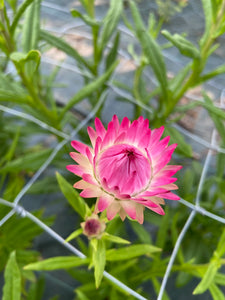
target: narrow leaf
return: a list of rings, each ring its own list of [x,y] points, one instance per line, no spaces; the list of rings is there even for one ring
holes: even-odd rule
[[[101,50],[103,50],[108,42],[112,34],[114,33],[119,21],[122,11],[123,5],[122,0],[111,0],[110,3],[110,8],[103,22],[103,26],[99,42]]]
[[[65,241],[67,242],[71,241],[71,240],[76,238],[77,237],[81,234],[82,234],[83,230],[84,229],[80,228],[78,229],[72,233],[67,237]]]
[[[112,64],[110,68],[101,76],[90,83],[86,85],[81,89],[80,89],[74,97],[70,99],[63,109],[61,113],[61,119],[67,111],[77,103],[83,99],[89,96],[102,87],[107,81],[116,67],[118,63],[118,61],[116,61],[116,62]]]
[[[211,261],[207,270],[202,279],[193,292],[194,295],[199,294],[201,294],[205,292],[210,286],[213,282],[218,269],[218,263],[216,261]]]
[[[0,173],[9,172],[13,172],[11,173],[22,171],[34,171],[38,169],[41,166],[51,153],[52,149],[46,149],[42,150],[37,151],[39,152],[29,153],[24,155],[7,163],[4,167],[0,168]]]
[[[103,240],[95,240],[96,242],[96,247],[93,247],[92,260],[94,267],[94,272],[96,288],[98,288],[100,285],[102,279],[105,266],[106,259],[106,255],[105,244]],[[92,242],[94,241],[93,239]]]
[[[154,72],[156,77],[158,80],[160,84],[165,101],[168,99],[168,95],[167,86],[168,85],[167,80],[166,68],[164,60],[159,46],[154,39],[146,30],[142,21],[142,19],[138,11],[138,9],[136,5],[132,0],[130,3],[131,10],[135,25],[136,33],[136,35],[140,42],[144,53],[146,56]]]
[[[107,233],[104,233],[102,237],[103,240],[107,240],[111,242],[122,244],[130,244],[130,242],[129,241],[124,239],[117,236],[112,235]]]
[[[17,26],[20,19],[25,11],[28,7],[34,0],[25,0],[20,6],[13,20],[11,27],[11,33],[14,34],[14,32]]]
[[[34,1],[27,9],[25,13],[22,35],[22,46],[24,53],[28,52],[33,49],[37,49],[39,36],[40,24],[40,0],[34,0]]]
[[[213,12],[212,7],[211,0],[202,0],[202,4],[204,13],[205,21],[205,30],[204,34],[201,39],[200,41],[200,45],[203,45],[205,43],[209,36],[211,28],[212,28],[213,18]]]
[[[113,64],[117,57],[117,53],[119,45],[120,39],[120,35],[121,34],[117,33],[114,40],[113,45],[106,58],[105,65],[105,70],[106,70]]]
[[[199,50],[195,47],[192,43],[182,36],[178,34],[171,35],[167,30],[162,30],[161,32],[165,38],[167,38],[180,52],[182,54],[185,56],[193,58],[199,58],[200,54]]]
[[[161,249],[151,245],[145,244],[141,245],[134,245],[117,249],[111,249],[106,251],[106,260],[111,261],[116,261],[125,260],[137,257],[144,255],[149,255],[149,256],[153,253],[155,253],[161,251]]]
[[[57,172],[56,175],[57,180],[61,190],[64,195],[68,201],[69,203],[78,214],[83,218],[85,217],[85,216],[90,210],[87,205],[84,201],[84,199],[80,197],[77,191],[73,188],[71,184],[67,182],[65,178]]]
[[[48,43],[53,46],[64,52],[68,55],[73,58],[77,61],[82,64],[88,69],[91,71],[92,71],[92,69],[86,60],[78,53],[76,49],[72,48],[69,44],[60,38],[53,35],[44,30],[40,30],[40,38]]]
[[[5,283],[5,284],[3,288],[3,295],[2,300],[20,300],[21,298],[21,276],[19,268],[16,261],[16,256],[15,251],[10,254],[6,267],[4,275]]]
[[[89,260],[88,258],[83,258],[72,256],[65,256],[67,257],[61,256],[63,257],[55,257],[47,259],[42,261],[29,264],[24,267],[24,270],[26,270],[41,271],[39,270],[49,271],[61,269],[67,269],[77,267],[83,265],[88,264]]]
[[[225,300],[225,297],[223,292],[218,288],[216,284],[211,284],[210,288],[209,289],[210,292],[213,298],[213,300]]]

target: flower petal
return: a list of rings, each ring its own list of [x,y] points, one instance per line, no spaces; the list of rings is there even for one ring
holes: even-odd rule
[[[97,207],[98,211],[102,212],[103,211],[107,208],[108,208],[109,205],[112,204],[113,200],[114,201],[113,197],[109,196],[111,195],[103,194],[105,195],[100,196],[97,202]]]

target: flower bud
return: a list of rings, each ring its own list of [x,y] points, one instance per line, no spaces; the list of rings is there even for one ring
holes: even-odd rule
[[[100,239],[106,227],[105,222],[99,219],[100,218],[96,215],[92,215],[92,216],[87,218],[86,221],[81,223],[81,226],[83,230],[83,234],[87,236],[89,239],[94,238]]]

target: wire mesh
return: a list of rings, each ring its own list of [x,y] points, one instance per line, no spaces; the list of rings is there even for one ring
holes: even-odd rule
[[[4,225],[15,213],[22,218],[28,218],[41,228],[59,243],[79,257],[84,258],[84,254],[69,243],[66,243],[62,237],[23,207],[19,203],[29,189],[36,181],[43,172],[45,171],[62,147],[75,137],[79,132],[95,115],[99,108],[105,100],[106,92],[93,109],[71,134],[59,131],[34,117],[28,114],[0,105],[0,110],[27,120],[36,124],[47,131],[63,138],[56,146],[48,158],[23,188],[15,198],[13,202],[9,202],[4,199],[0,198],[0,204],[11,208],[10,212],[5,215],[0,221],[0,227]],[[210,212],[201,207],[200,201],[200,197],[212,156],[214,151],[221,153],[225,153],[225,149],[218,146],[216,142],[216,130],[213,128],[211,142],[208,141],[176,124],[172,125],[182,134],[200,144],[208,150],[206,158],[204,162],[194,205],[184,199],[180,199],[179,203],[190,208],[191,212],[178,237],[166,269],[158,296],[156,300],[161,300],[163,296],[173,264],[184,237],[195,217],[197,213],[199,213],[214,220],[225,224],[225,219]],[[106,271],[104,271],[104,276],[121,288],[137,299],[144,300],[148,300],[124,284]],[[76,66],[63,62],[58,62],[48,57],[43,57],[42,61],[52,65],[59,66],[63,69],[67,69],[77,74],[88,76],[90,74],[83,74]],[[116,94],[121,97],[124,97],[132,103],[138,104],[135,99],[117,87],[110,81],[107,86]],[[209,84],[220,91],[220,103],[216,106],[224,109],[224,95],[225,91],[222,86],[214,81],[216,80],[211,80]],[[55,29],[59,36],[63,35],[71,29],[77,28],[83,26],[82,22],[75,25],[67,24],[63,27]],[[45,1],[41,4],[45,7],[59,11],[68,14],[68,9],[62,7],[56,4]],[[168,59],[172,60],[175,64],[179,63],[176,57],[164,52],[164,56]],[[132,37],[134,35],[126,28],[120,25],[119,30]],[[120,51],[120,55],[126,60],[130,60],[130,56],[125,51]],[[139,105],[145,110],[151,112],[152,109],[140,103]],[[187,94],[186,96],[193,101],[197,100],[193,95]],[[90,38],[87,34],[86,39]]]

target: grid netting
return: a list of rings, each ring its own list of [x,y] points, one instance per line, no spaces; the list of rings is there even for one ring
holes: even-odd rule
[[[85,127],[94,116],[105,100],[107,93],[106,91],[101,97],[96,105],[81,123],[69,134],[55,129],[47,124],[28,114],[0,105],[0,110],[10,114],[37,124],[42,128],[51,133],[64,139],[56,145],[47,160],[42,164],[38,170],[22,189],[16,197],[13,202],[9,202],[4,199],[0,198],[0,204],[10,207],[11,209],[0,221],[0,227],[4,224],[15,214],[23,218],[28,218],[40,227],[54,239],[74,254],[84,259],[85,255],[68,242],[67,244],[62,237],[23,207],[19,203],[26,193],[39,177],[46,170],[63,146],[76,137],[80,130]],[[201,207],[200,201],[200,197],[205,179],[210,166],[210,162],[214,153],[225,153],[225,149],[220,147],[217,143],[217,133],[215,129],[212,129],[211,136],[211,143],[205,139],[174,123],[174,127],[183,135],[192,140],[192,142],[197,143],[207,150],[207,154],[204,162],[195,200],[194,204],[180,198],[179,203],[186,206],[190,209],[190,214],[181,231],[178,237],[166,269],[161,285],[160,291],[156,300],[161,300],[174,262],[180,246],[184,237],[197,213],[199,213],[214,220],[225,224],[225,218],[219,216],[212,213]],[[60,66],[63,70],[68,70],[77,74],[88,76],[88,74],[82,74],[80,70],[74,65],[64,62],[58,62],[48,57],[43,57],[42,61],[55,66]],[[115,284],[129,293],[137,299],[143,300],[147,299],[131,289],[109,273],[104,270],[104,276],[110,280]],[[107,84],[110,90],[120,97],[124,97],[132,103],[138,104],[135,99],[114,85],[111,80]],[[225,107],[225,91],[222,86],[213,80],[208,85],[215,88],[220,91],[220,103],[215,104],[222,109]],[[78,22],[76,25],[68,25],[55,29],[59,36],[66,34],[69,30],[83,26],[83,24]],[[42,5],[51,9],[65,13],[68,13],[68,9],[63,8],[55,4],[43,1]],[[121,68],[123,64],[130,60],[130,56],[124,50],[120,50],[119,54],[123,59],[123,63],[120,64],[118,68]],[[126,28],[120,25],[119,30],[133,38],[133,34]],[[164,55],[177,65],[177,57],[174,57],[165,52]],[[186,97],[193,101],[202,99],[186,93]],[[140,106],[147,111],[151,112],[151,108],[139,103]],[[87,34],[85,38],[90,39],[91,37]],[[53,27],[50,31],[54,31]],[[149,76],[149,80],[153,80]]]

